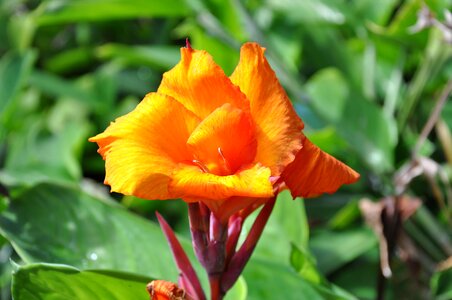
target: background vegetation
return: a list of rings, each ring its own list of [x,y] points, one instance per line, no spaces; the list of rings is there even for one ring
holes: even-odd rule
[[[1,299],[31,300],[36,299],[149,299],[143,286],[152,278],[176,280],[177,272],[159,228],[152,220],[157,209],[172,222],[189,250],[186,205],[181,201],[150,201],[110,194],[103,184],[104,165],[93,144],[87,142],[87,138],[105,129],[111,120],[131,110],[147,92],[156,90],[163,72],[176,64],[185,38],[189,37],[194,48],[208,50],[229,75],[238,61],[239,47],[245,41],[256,41],[267,47],[267,55],[306,125],[307,135],[324,150],[340,158],[360,172],[362,177],[359,183],[342,189],[335,195],[304,201],[282,194],[258,248],[229,299],[372,299],[384,296],[388,299],[452,299],[452,191],[452,103],[447,101],[452,76],[451,17],[444,13],[452,7],[450,0],[338,0],[174,0],[164,1],[142,0],[0,0],[0,134],[1,232],[0,269]],[[386,275],[389,256],[392,277],[385,281],[379,267],[381,255]],[[434,127],[424,127],[429,119]]]

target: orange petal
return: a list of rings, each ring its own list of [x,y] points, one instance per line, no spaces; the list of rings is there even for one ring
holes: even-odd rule
[[[119,118],[102,133],[89,139],[92,142],[98,142],[99,150],[106,162],[106,174],[105,183],[111,185],[112,191],[148,199],[165,199],[172,198],[168,191],[169,177],[181,161],[191,160],[191,155],[187,147],[186,142],[191,132],[199,124],[199,119],[186,109],[178,102],[167,96],[155,93],[149,93],[143,100],[131,113]]]
[[[227,102],[238,108],[247,108],[249,105],[244,95],[240,92],[239,88],[233,85],[230,80],[224,73],[222,69],[215,63],[210,55],[205,51],[201,51],[185,48],[181,48],[181,61],[172,69],[164,74],[158,92],[171,96],[183,104],[186,108],[194,113],[199,117],[203,119],[214,110]]]
[[[172,180],[170,184],[170,192],[181,198],[194,198],[203,199],[220,200],[235,196],[250,197],[269,197],[273,195],[273,187],[269,180],[270,174],[270,169],[261,165],[257,164],[250,168],[242,170],[233,175],[223,176],[203,172],[201,169],[195,166],[185,165],[175,170],[172,176]]]
[[[334,193],[342,184],[350,184],[357,181],[360,175],[349,167],[323,151],[303,136],[303,147],[297,154],[295,160],[286,168],[282,174],[283,179],[290,190],[294,198],[299,196],[304,197],[312,197],[317,196],[323,193]]]
[[[279,175],[287,164],[293,161],[297,152],[301,147],[301,131],[303,128],[303,123],[294,110],[292,105],[288,97],[278,81],[277,77],[264,56],[264,49],[255,43],[247,43],[241,47],[240,61],[234,72],[230,77],[232,82],[240,87],[240,90],[246,95],[250,102],[250,107],[252,116],[257,126],[257,152],[255,161],[271,168],[273,175]]]
[[[253,161],[256,151],[256,140],[254,134],[254,125],[249,114],[229,104],[225,104],[213,112],[203,120],[193,132],[187,142],[191,147],[195,158],[208,167],[210,173],[221,175],[230,175],[235,173],[241,166],[249,164]]]

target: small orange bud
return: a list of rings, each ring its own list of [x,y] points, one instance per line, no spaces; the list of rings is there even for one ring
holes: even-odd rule
[[[162,280],[154,280],[147,285],[147,290],[150,294],[151,300],[193,300],[190,296],[186,294],[184,290],[180,288],[174,283]]]

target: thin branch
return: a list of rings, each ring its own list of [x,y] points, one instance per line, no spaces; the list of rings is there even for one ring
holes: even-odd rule
[[[441,112],[447,100],[449,95],[452,91],[452,78],[447,84],[441,93],[439,98],[438,98],[434,108],[418,139],[414,148],[412,155],[413,160],[417,157],[422,146],[435,125],[438,121]]]

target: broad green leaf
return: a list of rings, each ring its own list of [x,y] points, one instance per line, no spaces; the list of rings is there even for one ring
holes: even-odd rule
[[[177,274],[168,246],[158,226],[137,216],[132,214],[119,206],[107,203],[91,196],[74,187],[68,187],[52,184],[40,184],[26,191],[12,201],[9,207],[0,216],[0,231],[7,239],[11,241],[15,249],[26,263],[42,262],[68,264],[83,269],[112,269],[136,273],[161,279],[176,280]],[[186,249],[191,247],[185,242]]]
[[[49,58],[45,63],[45,68],[49,70],[50,72],[59,74],[72,73],[79,70],[82,70],[90,65],[94,63],[94,50],[89,47],[79,47],[77,48],[70,48]]]
[[[333,156],[341,155],[339,154],[344,153],[348,153],[348,147],[345,139],[339,136],[336,129],[332,126],[327,126],[329,127],[324,127],[320,130],[315,130],[307,132],[306,134],[310,141],[319,147],[319,148]]]
[[[338,69],[329,68],[318,71],[307,83],[308,91],[312,99],[311,104],[322,118],[337,128],[338,132],[361,157],[375,172],[379,173],[390,170],[393,166],[393,153],[397,140],[397,133],[395,120],[391,116],[384,114],[378,106],[368,101],[361,96],[353,94],[343,76]]]
[[[382,25],[386,24],[392,13],[399,3],[397,0],[383,0],[379,1],[367,0],[361,0],[357,1],[354,1],[352,5],[348,8],[354,12],[353,20],[347,20],[353,24],[349,25],[358,25],[363,24],[360,22],[374,22]]]
[[[309,236],[309,229],[304,209],[304,205],[301,199],[292,200],[292,198],[289,191],[283,191],[278,197],[274,209],[266,226],[265,230],[260,239],[255,251],[254,256],[263,259],[267,259],[289,266],[290,264],[290,256],[293,244],[300,248],[306,248]],[[250,218],[245,224],[245,228],[244,232],[248,232],[254,218]]]
[[[275,206],[271,216],[270,224],[275,223],[275,226],[280,226],[280,234],[281,234],[290,239],[291,242],[297,246],[301,247],[305,247],[308,245],[309,235],[309,226],[304,206],[304,200],[300,198],[293,199],[289,191],[285,190],[278,195],[277,203]]]
[[[146,285],[151,279],[146,277],[114,271],[100,270],[90,270],[82,271],[78,269],[67,265],[45,264],[40,263],[22,266],[14,272],[12,288],[12,293],[15,300],[42,300],[46,299],[59,300],[78,300],[82,299],[117,300],[131,299],[142,300],[149,300],[149,295],[146,290]]]
[[[183,0],[158,1],[136,0],[51,0],[43,3],[43,6],[38,9],[37,23],[40,25],[51,25],[74,22],[89,21],[101,21],[115,19],[128,19],[142,17],[165,17],[186,16],[191,12]]]
[[[168,46],[129,46],[117,44],[108,44],[98,47],[96,54],[102,59],[116,59],[124,64],[134,66],[144,66],[144,65],[165,70],[172,68],[180,60],[180,47]]]
[[[361,215],[358,204],[358,201],[355,199],[347,203],[344,207],[343,207],[329,220],[328,224],[331,229],[335,230],[339,230],[344,229],[350,226],[354,222],[359,219],[361,219]]]
[[[311,103],[315,110],[327,121],[333,123],[340,121],[344,114],[346,99],[349,93],[347,83],[341,73],[337,69],[331,68],[325,69],[318,72],[312,77],[309,80],[306,84],[306,88],[309,95],[312,99]]]
[[[320,1],[310,0],[305,1],[287,0],[283,1],[275,0],[268,0],[269,7],[280,13],[284,14],[285,18],[294,23],[307,25],[308,24],[342,24],[346,21],[344,1],[338,1],[324,0]]]
[[[33,15],[24,13],[22,14],[13,14],[10,17],[9,22],[7,27],[9,40],[10,40],[13,47],[17,50],[23,53],[30,50],[33,40],[34,36],[37,26]]]
[[[56,132],[48,134],[41,124],[29,122],[34,125],[33,130],[26,128],[11,137],[9,145],[9,155],[7,156],[4,168],[0,172],[0,181],[8,185],[15,185],[22,184],[26,186],[30,186],[37,183],[50,180],[64,182],[72,182],[80,180],[82,172],[78,158],[88,137],[89,127],[88,123],[72,120],[60,109],[58,114],[52,115],[47,119],[50,129],[54,129]],[[70,113],[74,113],[74,109],[78,106],[73,105],[66,108],[71,109]]]
[[[315,199],[305,201],[306,211],[310,221],[317,224],[327,223],[343,208],[349,203],[351,199],[355,197],[359,198],[359,195],[348,193],[343,193],[339,192],[332,195],[323,195]]]
[[[358,257],[343,267],[337,272],[329,276],[330,280],[348,291],[360,299],[375,299],[376,283],[378,279],[379,273],[378,271],[380,267],[379,262],[380,257],[378,247],[374,247],[373,249]]]
[[[7,108],[17,95],[17,94],[26,82],[27,77],[32,68],[35,57],[35,53],[30,50],[23,54],[19,54],[14,52],[10,52],[4,55],[0,60],[0,118],[3,124],[3,118],[8,117],[4,115],[7,111]]]
[[[75,188],[46,184],[42,184],[28,190],[13,200],[7,210],[0,215],[0,230],[5,237],[9,239],[20,256],[27,263],[40,262],[71,264],[80,269],[104,268],[132,272],[157,278],[175,281],[178,276],[165,240],[159,228],[155,225],[142,219],[119,207],[88,195]],[[247,299],[257,299],[258,295],[265,294],[271,295],[273,287],[282,286],[287,294],[296,295],[295,290],[307,295],[337,293],[325,286],[312,285],[290,270],[288,264],[275,263],[269,267],[252,258],[247,267],[245,279],[248,286],[249,295]],[[281,270],[282,273],[277,275],[279,279],[270,284],[264,284],[266,276],[273,276],[275,270]],[[234,293],[243,294],[243,284],[238,284]],[[186,249],[190,247],[188,241],[181,240]]]
[[[187,2],[196,12],[199,15],[211,14],[212,17],[215,18],[227,33],[237,40],[242,41],[246,39],[246,32],[243,28],[244,21],[240,12],[241,8],[241,3],[237,1],[231,0],[220,1],[214,0],[201,1],[193,0],[186,0]]]
[[[273,29],[267,36],[268,44],[272,46],[272,48],[278,55],[278,57],[281,61],[291,74],[297,74],[300,64],[302,54],[302,50],[303,44],[298,41],[297,39],[293,39],[293,35],[299,33],[299,28],[296,28],[290,31],[285,26],[281,26],[281,27]]]
[[[13,287],[13,295],[15,300],[53,299],[57,300],[96,299],[108,300],[123,299],[149,299],[145,287],[150,278],[132,274],[105,270],[88,270],[82,271],[76,268],[66,265],[42,264],[24,265],[14,272]],[[299,299],[299,297],[310,299],[356,299],[349,295],[335,287],[328,288],[317,285],[313,285],[305,281],[290,270],[271,263],[257,261],[245,270],[245,276],[250,284],[250,289],[246,299]],[[239,290],[236,294],[231,293],[226,299],[244,299],[243,292]]]
[[[355,97],[352,95],[346,105],[344,111],[346,111],[341,121],[338,125],[338,131],[343,138],[348,141],[350,145],[361,157],[374,172],[379,173],[392,170],[394,162],[394,151],[397,141],[397,126],[394,118],[385,114],[377,105],[366,100],[360,97]]]
[[[97,102],[93,94],[85,88],[71,81],[62,78],[47,72],[36,71],[31,74],[30,81],[31,85],[37,88],[45,93],[54,97],[61,97],[78,100],[87,104],[91,104]]]
[[[101,122],[108,124],[112,117],[110,114],[117,107],[113,104],[117,98],[118,80],[117,76],[118,70],[112,65],[104,65],[100,68],[91,74],[72,80],[68,80],[50,73],[41,71],[36,71],[31,74],[30,81],[31,85],[41,91],[45,94],[54,97],[59,100],[75,100],[81,103],[87,109],[100,115]],[[108,118],[108,122],[103,120]]]
[[[194,25],[187,29],[187,34],[190,34],[190,39],[193,43],[191,44],[197,49],[203,49],[212,55],[215,61],[218,65],[222,67],[226,74],[231,74],[235,68],[239,60],[239,52],[236,48],[232,47],[223,41],[212,37],[209,33],[202,29]]]
[[[247,299],[248,290],[246,282],[243,277],[244,276],[240,276],[239,278],[232,288],[226,294],[224,299],[227,300],[247,300],[248,298]]]
[[[308,252],[308,250],[303,248],[299,248],[292,244],[292,249],[290,257],[290,261],[293,268],[305,279],[313,283],[319,283],[323,282],[323,279],[316,267],[316,263],[315,259],[312,254]]]
[[[248,287],[248,300],[277,299],[291,300],[308,299],[312,300],[347,299],[357,299],[334,286],[328,287],[324,285],[315,285],[305,280],[289,268],[272,262],[256,259],[251,261],[245,269],[243,275],[247,281]]]
[[[364,228],[358,228],[342,231],[336,231],[318,230],[311,235],[310,246],[317,259],[319,270],[324,274],[328,274],[336,270],[342,266],[360,256],[376,246],[377,240],[374,234],[370,229]]]

